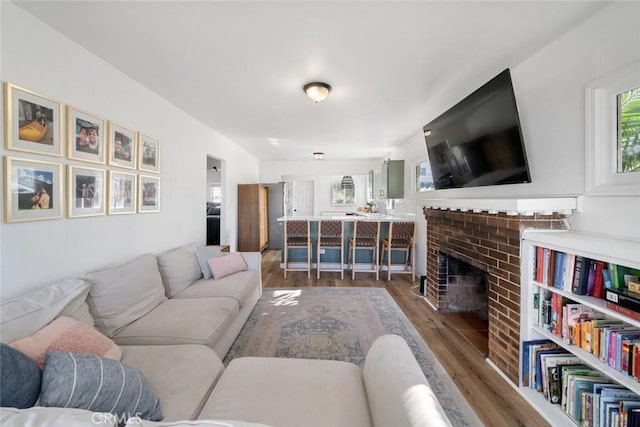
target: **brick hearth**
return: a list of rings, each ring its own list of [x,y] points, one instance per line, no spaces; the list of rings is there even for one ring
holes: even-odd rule
[[[425,208],[424,212],[427,222],[427,280],[426,295],[429,302],[439,309],[446,306],[446,290],[438,287],[438,253],[443,252],[470,264],[486,272],[488,277],[489,315],[489,359],[516,384],[518,383],[520,302],[520,231],[524,229],[566,229],[565,215],[559,214],[508,215],[504,213],[490,214],[486,212],[473,213]]]

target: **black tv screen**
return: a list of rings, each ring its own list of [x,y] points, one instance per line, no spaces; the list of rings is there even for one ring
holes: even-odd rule
[[[509,69],[506,69],[481,87],[425,126],[423,127],[434,183],[436,189],[461,188],[506,184],[525,183],[531,182],[524,144],[520,127],[518,112]]]

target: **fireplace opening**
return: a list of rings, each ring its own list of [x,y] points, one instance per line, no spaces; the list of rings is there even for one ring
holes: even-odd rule
[[[483,354],[488,354],[488,326],[489,320],[488,279],[486,271],[440,251],[438,255],[438,281],[442,304],[439,310],[454,328],[469,342]]]

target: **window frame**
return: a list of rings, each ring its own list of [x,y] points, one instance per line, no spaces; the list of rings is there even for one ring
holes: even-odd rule
[[[585,119],[586,159],[586,194],[598,196],[635,196],[640,195],[640,172],[617,173],[618,150],[617,109],[617,95],[626,91],[640,86],[640,60],[611,74],[587,84],[585,97],[586,111]]]

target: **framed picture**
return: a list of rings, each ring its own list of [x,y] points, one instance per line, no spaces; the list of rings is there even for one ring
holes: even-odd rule
[[[109,170],[109,191],[108,214],[112,215],[117,214],[131,214],[136,212],[136,197],[137,191],[135,174],[126,173]]]
[[[435,190],[431,168],[430,164],[428,160],[424,160],[424,161],[414,164],[415,170],[415,181],[414,179],[415,187],[415,192],[422,192],[431,191]]]
[[[97,116],[69,106],[68,105],[67,112],[68,158],[73,159],[103,164],[105,163],[106,143],[106,122]]]
[[[159,140],[144,134],[140,133],[138,135],[138,170],[159,173]]]
[[[140,213],[159,212],[160,184],[160,180],[158,177],[139,175],[138,186],[138,212]]]
[[[137,150],[136,137],[136,132],[130,129],[112,122],[109,122],[109,164],[112,165],[127,168],[136,169],[136,154]]]
[[[13,222],[54,219],[61,217],[62,201],[63,194],[62,189],[62,168],[60,164],[5,156],[5,222]]]
[[[78,217],[104,215],[106,211],[105,171],[100,169],[87,168],[68,165],[67,179],[68,187],[67,191],[68,197],[68,208],[67,213],[69,218]]]
[[[62,156],[62,103],[9,83],[5,83],[5,145],[6,149],[55,156]]]

